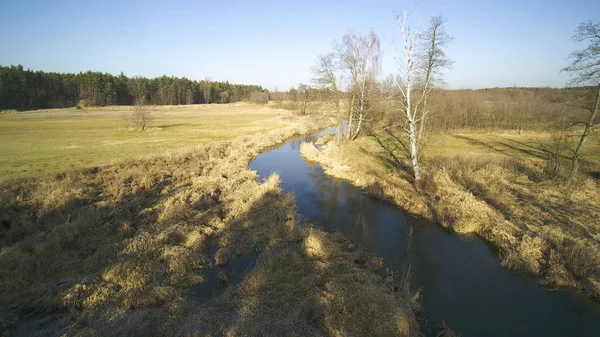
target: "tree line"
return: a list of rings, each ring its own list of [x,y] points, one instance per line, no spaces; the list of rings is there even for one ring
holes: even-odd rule
[[[165,105],[171,105],[225,103],[250,100],[253,93],[257,92],[269,94],[267,90],[258,85],[231,84],[227,81],[223,82],[206,80],[196,81],[183,77],[163,76],[155,78],[133,77],[127,77],[122,73],[117,76],[111,74],[91,71],[75,74],[25,70],[22,65],[0,66],[0,110],[5,109],[29,110],[33,109],[117,105],[132,105],[138,100],[143,100],[146,104]]]

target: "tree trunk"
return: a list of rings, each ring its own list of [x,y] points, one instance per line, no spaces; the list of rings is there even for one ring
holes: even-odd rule
[[[357,128],[355,133],[352,138],[352,140],[356,139],[360,133],[361,127],[362,122],[365,117],[364,106],[365,86],[366,76],[365,78],[363,74],[363,80],[361,88],[360,108],[359,109],[359,119],[357,123]],[[364,69],[363,72],[364,74]]]
[[[597,89],[597,93],[594,108],[588,120],[585,124],[585,129],[583,133],[573,156],[572,161],[572,166],[570,174],[570,180],[574,180],[578,172],[579,168],[579,161],[582,150],[585,142],[590,133],[592,128],[594,124],[595,118],[598,112],[600,104],[600,83]]]
[[[337,123],[337,136],[336,134],[337,141],[338,146],[342,143],[344,135],[344,130],[341,107],[340,101],[339,94],[337,91],[337,88],[334,87],[334,88],[336,92],[336,99],[337,117],[336,115]]]
[[[360,132],[363,119],[363,114],[359,115],[359,119],[357,123],[356,131],[353,135],[351,139],[352,140],[356,139],[358,136]]]
[[[354,104],[355,98],[355,94],[353,90],[352,97],[352,98],[350,102],[350,106],[348,116],[348,128],[347,133],[346,135],[348,140],[351,140],[352,135],[353,115]]]
[[[421,119],[419,123],[418,141],[421,141],[423,136],[424,131],[424,127],[425,121],[427,114],[427,97],[425,97],[423,98],[422,107]]]
[[[408,55],[408,61],[407,80],[405,98],[405,104],[404,108],[409,127],[408,131],[409,135],[409,143],[411,162],[412,164],[415,181],[419,181],[421,178],[420,167],[418,161],[417,132],[415,122],[416,124],[417,107],[415,107],[414,113],[411,98],[413,83],[413,67],[412,50]]]
[[[417,139],[416,129],[414,121],[409,121],[409,134],[410,152],[411,160],[413,168],[415,180],[417,181],[421,180],[421,175],[420,168],[418,160]]]

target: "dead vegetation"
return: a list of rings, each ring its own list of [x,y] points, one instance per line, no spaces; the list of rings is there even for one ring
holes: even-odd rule
[[[391,161],[384,163],[370,159],[362,153],[359,146],[355,147],[351,144],[347,146],[339,146],[332,141],[324,145],[321,151],[317,150],[312,143],[303,143],[300,148],[300,153],[305,159],[319,163],[327,174],[348,180],[368,193],[379,198],[396,204],[400,207],[414,214],[425,214],[431,217],[427,205],[426,199],[418,193],[410,182],[410,173],[403,171],[397,171],[393,168],[398,164]],[[381,159],[385,157],[382,153]],[[358,156],[363,156],[359,160]]]
[[[328,174],[349,180],[369,193],[396,204],[409,212],[426,217],[458,233],[475,232],[498,248],[503,265],[512,269],[535,274],[544,285],[574,287],[594,298],[600,298],[600,188],[597,180],[589,176],[583,176],[574,184],[559,182],[549,176],[543,159],[527,156],[515,156],[496,151],[485,153],[474,151],[472,147],[462,149],[463,154],[449,155],[438,153],[424,157],[425,173],[422,183],[415,184],[410,175],[406,160],[392,160],[402,156],[391,156],[371,139],[363,139],[340,148],[330,141],[320,152],[311,144],[304,143],[301,147],[301,153],[305,158],[321,163]]]
[[[244,336],[285,335],[336,336],[352,335],[359,336],[415,336],[419,333],[414,314],[415,304],[405,282],[398,285],[393,278],[382,279],[376,272],[383,266],[377,258],[362,259],[366,253],[349,247],[350,240],[339,234],[331,235],[313,228],[301,228],[297,244],[267,249],[256,268],[246,275],[241,285],[223,295],[226,302],[239,309],[240,315],[235,317],[228,334]]]
[[[385,279],[374,272],[382,267],[375,258],[364,258],[364,251],[349,246],[342,236],[328,234],[300,223],[296,215],[293,196],[282,193],[276,174],[259,184],[255,173],[247,170],[248,161],[262,149],[290,137],[317,128],[315,124],[304,119],[297,119],[285,128],[260,135],[238,137],[232,141],[216,142],[194,148],[101,167],[70,171],[46,177],[12,180],[4,183],[0,193],[0,293],[0,333],[18,336],[49,335],[94,336],[173,336],[312,335],[335,336],[348,335],[415,336],[418,330],[414,314],[415,307],[407,286],[391,278]],[[251,254],[260,254],[259,263],[240,279],[229,275],[227,265]],[[211,293],[211,281],[226,289],[222,295],[206,302],[189,294],[193,287]]]

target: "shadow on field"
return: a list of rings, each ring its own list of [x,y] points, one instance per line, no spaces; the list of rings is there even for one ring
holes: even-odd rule
[[[179,123],[181,124],[169,124],[155,126],[158,128],[163,129],[169,129],[178,127],[182,126],[186,126],[190,124]]]
[[[243,241],[244,235],[233,231],[252,230],[241,227],[238,223],[250,224],[258,218],[276,223],[272,216],[291,208],[260,215],[250,213],[258,210],[249,206],[255,203],[275,206],[274,202],[265,200],[268,190],[277,190],[277,179],[259,186],[255,174],[246,170],[247,159],[231,149],[229,144],[215,144],[187,153],[113,165],[107,167],[72,171],[42,179],[16,180],[3,184],[0,194],[0,279],[3,286],[0,295],[3,304],[0,308],[4,320],[0,326],[15,335],[29,335],[37,331],[52,334],[73,333],[86,326],[108,334],[154,334],[177,326],[177,321],[170,318],[168,311],[187,289],[204,282],[204,274],[215,268],[208,249],[212,241],[220,239],[219,245],[233,246]],[[253,236],[247,244],[265,242],[271,233]],[[57,316],[51,323],[45,322],[48,317]],[[231,241],[231,237],[241,237],[236,242]],[[277,191],[275,199],[282,198]]]
[[[293,196],[282,193],[276,174],[260,185],[254,172],[246,170],[247,159],[228,145],[217,144],[169,157],[157,157],[90,170],[71,171],[57,176],[4,183],[0,192],[0,301],[0,333],[17,336],[42,335],[181,336],[218,335],[239,336],[288,335],[383,335],[412,336],[418,332],[411,295],[407,285],[379,275],[382,265],[380,260],[355,247],[342,235],[331,235],[298,222]]]
[[[532,158],[536,158],[544,160],[548,160],[554,154],[547,149],[552,147],[551,140],[547,140],[547,144],[541,141],[535,144],[535,146],[530,143],[502,138],[503,141],[491,141],[487,142],[463,135],[454,135],[454,137],[468,141],[471,144],[485,147],[495,152],[516,158],[524,158],[515,154],[520,153]],[[591,161],[580,157],[580,163],[589,166],[593,166],[598,165]],[[571,157],[566,155],[559,156],[564,160],[571,161]],[[514,151],[512,154],[510,150]]]
[[[535,147],[529,144],[512,140],[506,140],[506,142],[498,141],[491,141],[487,142],[463,135],[454,135],[456,138],[468,141],[470,144],[484,147],[501,154],[518,158],[514,153],[510,153],[509,149],[521,153],[534,157],[542,159],[546,158],[544,155],[548,153],[548,151],[540,147]],[[510,144],[509,142],[512,142],[516,144]]]
[[[370,135],[385,152],[386,153],[372,152],[365,151],[365,152],[375,156],[384,163],[386,167],[398,169],[409,172],[413,171],[411,167],[402,160],[410,158],[410,152],[405,141],[400,139],[391,132],[387,132],[386,135],[395,141],[389,141],[375,134]],[[400,155],[397,155],[398,151],[400,151]]]

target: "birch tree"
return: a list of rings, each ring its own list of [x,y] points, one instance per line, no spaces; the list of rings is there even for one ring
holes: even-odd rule
[[[418,33],[420,22],[414,32],[411,32],[411,28],[407,21],[406,11],[403,17],[398,19],[398,23],[401,30],[403,46],[404,62],[398,61],[399,68],[402,78],[397,84],[401,97],[399,110],[406,119],[408,127],[405,131],[407,131],[409,144],[410,158],[413,170],[414,177],[417,181],[421,179],[421,171],[419,163],[419,156],[417,144],[417,123],[420,121],[417,113],[420,111],[417,107],[419,105],[413,102],[411,95],[416,81],[415,76],[415,66],[417,53],[415,44],[419,35]],[[427,87],[428,83],[425,82],[423,86],[423,94],[427,93]]]
[[[344,36],[343,43],[340,49],[340,56],[341,62],[348,73],[350,81],[349,88],[350,96],[348,110],[348,131],[346,136],[348,140],[353,140],[357,138],[366,119],[371,109],[368,103],[371,89],[376,80],[377,75],[379,71],[381,54],[380,43],[379,37],[372,31],[365,35],[355,34],[349,33]]]
[[[430,26],[422,35],[420,39],[422,44],[422,49],[424,53],[421,58],[420,69],[424,78],[424,82],[429,84],[429,90],[435,89],[436,84],[442,84],[441,75],[440,70],[450,67],[453,63],[446,55],[444,49],[453,41],[453,37],[447,34],[445,30],[445,24],[447,19],[441,16],[435,16],[430,19]],[[418,139],[421,140],[424,133],[424,126],[429,113],[428,98],[429,92],[423,98],[421,109],[421,119],[419,126]]]
[[[571,181],[575,178],[579,169],[579,163],[585,142],[595,126],[600,123],[598,111],[600,108],[600,22],[595,22],[589,21],[580,24],[573,38],[574,42],[585,42],[590,41],[588,47],[582,50],[574,51],[570,56],[571,60],[571,64],[560,71],[571,72],[575,77],[571,80],[570,84],[590,84],[596,86],[595,102],[586,108],[589,113],[586,119],[580,122],[584,125],[584,129],[573,155],[570,176]]]
[[[317,63],[312,70],[314,76],[313,82],[317,87],[328,89],[335,103],[338,143],[356,139],[359,135],[372,107],[370,100],[376,83],[380,65],[379,64],[381,56],[380,38],[372,31],[365,35],[349,33],[344,36],[342,43],[334,44],[334,52],[319,57]],[[344,121],[347,121],[347,127],[344,127]]]
[[[419,134],[422,134],[423,123],[429,112],[427,105],[427,100],[433,87],[435,75],[439,75],[441,69],[450,65],[450,61],[446,58],[443,48],[450,39],[445,32],[444,27],[445,20],[440,17],[432,18],[430,27],[425,31],[420,31],[420,23],[413,29],[408,21],[408,16],[406,12],[397,19],[401,33],[403,56],[396,59],[401,78],[395,83],[400,95],[398,107],[398,117],[405,123],[396,123],[388,128],[401,128],[406,132],[408,140],[408,150],[415,180],[421,180],[421,169],[419,161]]]
[[[319,56],[315,65],[311,69],[313,76],[312,82],[318,87],[326,90],[333,101],[335,108],[334,115],[336,122],[336,140],[339,145],[344,137],[343,118],[341,104],[342,94],[340,90],[340,76],[338,72],[339,67],[336,53],[330,53],[328,54]]]

